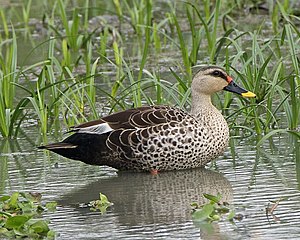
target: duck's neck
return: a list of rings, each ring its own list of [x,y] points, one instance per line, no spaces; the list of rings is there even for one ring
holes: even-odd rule
[[[192,99],[191,114],[194,115],[203,114],[203,112],[212,112],[219,111],[213,105],[211,101],[211,96],[209,95],[204,95],[192,94]]]

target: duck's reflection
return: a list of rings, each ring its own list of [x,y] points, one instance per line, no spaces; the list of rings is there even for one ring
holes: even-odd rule
[[[222,201],[230,202],[232,197],[232,189],[230,183],[222,174],[205,169],[193,169],[181,171],[162,172],[157,175],[152,175],[148,173],[140,173],[120,172],[117,177],[106,179],[101,179],[63,197],[59,202],[61,205],[71,205],[79,203],[85,203],[99,198],[99,192],[104,193],[114,205],[112,210],[118,217],[119,222],[123,225],[135,225],[159,223],[164,223],[185,222],[191,219],[191,210],[190,203],[195,202],[200,204],[204,203],[203,193],[207,193],[215,195],[219,193],[223,196]]]

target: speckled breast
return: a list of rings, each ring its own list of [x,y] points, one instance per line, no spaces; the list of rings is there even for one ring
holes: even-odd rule
[[[167,130],[161,129],[158,125],[157,131],[149,134],[148,138],[142,138],[139,145],[133,150],[134,154],[132,167],[141,170],[151,170],[155,169],[160,170],[171,170],[191,168],[201,167],[224,152],[225,149],[228,144],[229,134],[227,123],[221,114],[220,114],[211,119],[210,117],[201,119],[201,121],[189,115],[184,118],[182,122],[169,122]]]

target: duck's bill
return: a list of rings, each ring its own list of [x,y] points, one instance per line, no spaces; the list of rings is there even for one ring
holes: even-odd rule
[[[231,92],[236,93],[244,97],[251,98],[256,97],[256,95],[255,94],[240,87],[233,81],[232,81],[223,89],[226,91],[227,91]]]

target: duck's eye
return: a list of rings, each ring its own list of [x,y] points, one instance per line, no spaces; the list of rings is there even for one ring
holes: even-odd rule
[[[216,70],[212,72],[212,75],[218,77],[222,75],[222,73],[220,71]]]

